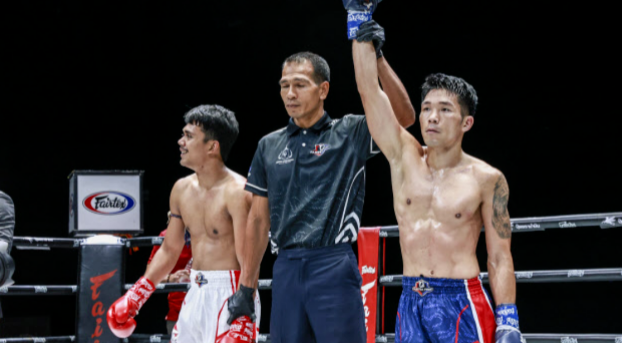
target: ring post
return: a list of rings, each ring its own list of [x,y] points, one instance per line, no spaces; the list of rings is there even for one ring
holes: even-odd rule
[[[376,335],[384,334],[384,319],[383,321],[384,314],[383,295],[384,287],[378,284],[377,291],[377,302],[376,304],[377,318]],[[385,274],[383,266],[384,262],[383,256],[384,252],[384,248],[383,244],[379,244],[378,263],[378,281],[381,276]],[[381,238],[380,242],[384,243],[385,238]]]
[[[76,332],[77,342],[101,343],[108,342],[120,342],[122,341],[111,333],[106,321],[106,312],[113,302],[121,296],[123,291],[123,281],[125,261],[125,247],[120,238],[107,235],[102,235],[85,239],[80,248],[78,283],[79,290],[76,319]]]

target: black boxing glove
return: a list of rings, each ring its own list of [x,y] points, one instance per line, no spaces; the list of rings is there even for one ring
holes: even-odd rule
[[[230,325],[236,319],[243,316],[248,316],[253,323],[256,320],[255,307],[253,295],[255,290],[240,284],[238,291],[228,299],[228,303],[229,317],[226,324]]]
[[[376,50],[377,59],[383,56],[381,48],[385,42],[385,31],[383,27],[373,20],[371,20],[361,24],[359,29],[357,32],[356,40],[359,42],[372,42]]]

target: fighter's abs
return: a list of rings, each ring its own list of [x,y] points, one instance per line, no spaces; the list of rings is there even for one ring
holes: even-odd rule
[[[406,179],[405,184],[396,195],[394,200],[396,213],[400,230],[400,239],[404,261],[404,272],[417,276],[421,274],[438,277],[467,278],[476,276],[479,272],[475,251],[482,223],[480,209],[481,202],[480,187],[476,180],[467,173],[455,173],[451,171],[434,177]]]

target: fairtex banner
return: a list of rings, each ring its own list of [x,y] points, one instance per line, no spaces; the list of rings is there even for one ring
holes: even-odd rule
[[[373,343],[376,341],[375,334],[376,336],[377,294],[377,289],[379,254],[379,234],[380,228],[360,228],[358,235],[358,240],[359,270],[363,279],[361,290],[361,294],[364,306],[365,314],[365,322],[367,333],[367,343]]]
[[[94,242],[97,237],[92,237],[82,244],[80,251],[80,268],[78,278],[79,283],[78,306],[76,320],[76,341],[83,343],[105,343],[122,342],[119,338],[115,337],[108,327],[106,320],[106,313],[111,305],[123,294],[123,280],[126,252],[127,248],[121,244],[107,245]]]

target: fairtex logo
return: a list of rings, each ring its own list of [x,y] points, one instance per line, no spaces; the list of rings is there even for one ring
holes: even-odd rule
[[[87,196],[83,202],[83,206],[90,211],[102,215],[115,215],[127,212],[133,209],[136,203],[132,197],[126,194],[112,191],[100,192]]]
[[[326,144],[316,144],[315,147],[315,149],[310,151],[310,153],[315,155],[318,156],[318,157],[323,155],[330,147],[330,145]]]
[[[92,307],[91,313],[94,320],[96,324],[93,334],[91,335],[92,343],[100,343],[100,338],[104,332],[103,326],[101,325],[106,312],[105,307],[102,301],[98,301],[100,294],[99,288],[108,280],[114,276],[117,270],[114,270],[108,273],[90,278],[92,294],[92,299],[94,303]]]
[[[516,314],[514,308],[504,308],[499,310],[498,309],[497,314],[500,315],[507,316],[511,314],[512,315]]]
[[[349,12],[348,14],[347,21],[350,22],[365,22],[370,20],[370,15],[366,12]]]
[[[374,267],[364,266],[362,268],[362,275],[369,274],[374,274],[376,273],[376,269]]]
[[[372,289],[373,289],[376,284],[376,280],[374,280],[370,283],[366,284],[361,287],[361,294],[364,307],[365,321],[366,331],[370,331],[368,329],[368,318],[370,314],[369,304],[367,304],[367,298],[366,296],[368,292]]]

